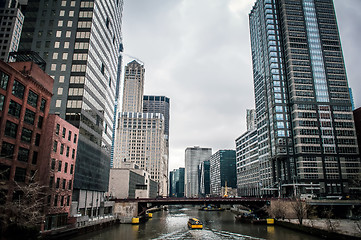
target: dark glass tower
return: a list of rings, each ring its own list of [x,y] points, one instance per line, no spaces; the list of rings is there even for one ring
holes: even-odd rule
[[[257,0],[249,16],[251,37],[256,111],[256,121],[258,132],[260,176],[262,188],[262,194],[270,194],[289,195],[303,193],[312,193],[322,195],[337,195],[348,194],[353,187],[350,180],[358,175],[360,170],[360,158],[359,158],[349,92],[337,23],[332,0]]]
[[[27,5],[24,9],[25,20],[19,49],[26,50],[32,50],[36,52],[47,61],[46,72],[55,79],[50,112],[57,114],[79,128],[79,140],[75,172],[74,191],[83,190],[101,193],[107,191],[109,175],[115,102],[117,86],[118,63],[122,49],[122,41],[121,32],[123,0],[117,0],[80,0],[76,1],[46,0],[29,0]]]

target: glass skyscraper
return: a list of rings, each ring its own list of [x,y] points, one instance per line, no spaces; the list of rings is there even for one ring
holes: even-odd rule
[[[356,177],[360,171],[360,161],[351,106],[350,98],[338,28],[332,0],[257,0],[249,16],[252,52],[258,142],[261,194],[266,195],[291,195],[295,193],[312,193],[320,195],[345,195],[352,191],[351,179]]]
[[[122,37],[121,33],[123,0],[80,0],[76,1],[54,0],[28,0],[27,4],[23,9],[25,18],[19,50],[34,50],[47,62],[46,72],[55,79],[50,111],[79,128],[79,139],[74,182],[74,201],[79,199],[83,193],[88,196],[95,193],[94,197],[100,205],[102,195],[108,188],[110,161],[116,92],[118,65],[122,48]],[[84,206],[78,205],[84,211],[96,212],[95,206],[87,208],[85,201]]]

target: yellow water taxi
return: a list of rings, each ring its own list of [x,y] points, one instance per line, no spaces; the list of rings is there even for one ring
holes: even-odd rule
[[[203,227],[203,225],[201,221],[196,218],[190,218],[188,222],[188,227],[191,229],[202,229]]]

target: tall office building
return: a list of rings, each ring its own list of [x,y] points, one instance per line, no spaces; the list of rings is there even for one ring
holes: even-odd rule
[[[360,174],[360,162],[352,113],[351,104],[336,17],[332,0],[257,0],[249,16],[252,52],[257,125],[260,168],[260,179],[262,186],[262,194],[278,194],[273,189],[280,189],[278,195],[291,195],[295,190],[302,193],[311,192],[322,195],[336,195],[347,194],[350,189],[349,180]]]
[[[134,60],[126,65],[125,68],[123,91],[123,95],[122,110],[124,112],[143,112],[143,105],[144,83],[144,79],[145,69],[143,65]]]
[[[204,197],[209,196],[210,192],[210,164],[209,160],[208,160],[200,163],[198,168],[199,174],[198,172],[199,181],[198,179],[199,185],[199,192],[200,196]]]
[[[24,10],[25,20],[19,49],[36,51],[47,62],[46,72],[54,78],[53,98],[51,103],[50,112],[58,115],[80,129],[75,172],[73,200],[78,201],[78,209],[84,209],[91,216],[97,215],[104,195],[108,188],[113,126],[113,119],[119,56],[122,49],[122,38],[121,33],[123,0],[85,1],[81,0],[77,1],[53,0],[42,1],[38,0],[29,0]],[[89,196],[98,201],[88,202]]]
[[[169,196],[172,197],[184,197],[184,176],[185,170],[184,168],[180,168],[178,169],[174,169],[174,170],[170,172],[170,181],[169,179],[170,185]]]
[[[235,189],[237,188],[236,164],[236,150],[219,150],[209,158],[210,166],[210,193],[214,196],[218,196],[222,195],[222,187],[225,187]]]
[[[151,175],[151,179],[158,183],[158,195],[164,196],[168,196],[168,148],[166,144],[165,125],[165,120],[163,112],[156,108],[149,107],[147,112],[143,112],[144,76],[145,70],[143,65],[134,60],[126,65],[124,73],[123,104],[121,113],[119,113],[118,124],[116,131],[116,138],[114,159],[113,166],[115,168],[119,167],[124,162],[134,162],[142,169],[147,170]]]
[[[20,9],[21,6],[17,0],[2,0],[0,3],[0,59],[4,61],[8,61],[10,51],[11,52],[16,52],[18,49],[21,34],[24,20],[24,16]]]
[[[196,147],[190,147],[186,148],[185,153],[185,196],[188,197],[198,197],[199,193],[199,186],[198,167],[200,163],[208,159],[212,154],[212,149],[210,148],[202,148],[198,146],[194,146]]]

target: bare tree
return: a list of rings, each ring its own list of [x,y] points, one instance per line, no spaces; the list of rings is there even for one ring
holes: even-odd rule
[[[303,223],[303,220],[306,216],[307,218],[307,214],[309,207],[309,206],[305,201],[300,199],[301,198],[295,198],[291,203],[291,207],[295,214],[298,220],[300,225],[304,224]]]
[[[284,219],[286,214],[285,208],[283,202],[284,201],[278,200],[276,201],[272,201],[270,205],[271,206],[268,206],[267,210],[266,210],[269,215],[270,216],[277,219]]]
[[[334,215],[333,211],[333,207],[329,207],[331,208],[325,208],[323,212],[323,216],[325,217],[326,226],[329,232],[335,232],[336,229],[339,225],[339,221],[332,219]]]
[[[44,187],[40,185],[37,181],[33,181],[35,176],[32,176],[27,183],[12,182],[14,185],[13,199],[6,199],[6,196],[4,192],[0,193],[4,196],[0,196],[5,199],[4,203],[0,205],[0,219],[3,230],[13,231],[17,231],[17,229],[36,229],[43,221],[43,211],[45,194]],[[5,181],[1,181],[2,183]],[[19,232],[16,233],[20,234]]]

